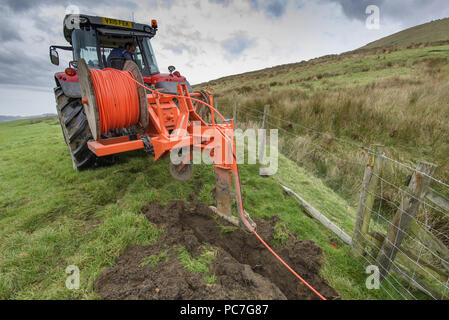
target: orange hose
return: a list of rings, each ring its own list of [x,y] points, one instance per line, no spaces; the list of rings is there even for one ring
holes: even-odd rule
[[[276,254],[272,249],[259,235],[256,231],[253,231],[253,233],[260,241],[277,259],[292,273],[302,282],[313,292],[322,300],[328,300],[323,296],[316,290],[306,281],[293,270],[285,261]]]
[[[93,86],[95,91],[99,115],[101,133],[106,134],[109,130],[127,128],[139,122],[140,112],[139,95],[131,72],[127,71],[123,71],[107,68],[102,70],[98,70],[92,69],[89,71],[92,79]]]
[[[152,92],[156,91],[151,89],[135,80],[130,72],[116,70],[107,68],[102,70],[90,70],[97,99],[102,133],[106,133],[110,129],[125,128],[138,123],[140,110],[139,105],[139,99],[135,84],[136,84]],[[259,235],[254,229],[253,233],[266,248],[294,275],[322,300],[328,300],[323,296],[289,266]],[[191,100],[199,102],[207,106],[218,114],[224,120],[223,116],[215,109],[210,105],[198,99],[190,98]],[[157,92],[161,95],[174,97],[185,98],[177,95]],[[246,220],[244,216],[241,217]]]

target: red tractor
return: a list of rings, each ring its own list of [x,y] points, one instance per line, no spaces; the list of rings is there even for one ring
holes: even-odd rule
[[[50,59],[53,64],[59,65],[59,57],[57,49],[72,51],[73,59],[64,72],[55,73],[56,86],[54,90],[57,103],[57,110],[61,125],[72,159],[74,169],[85,169],[94,165],[100,160],[89,149],[87,143],[92,137],[81,100],[81,94],[77,69],[77,63],[79,59],[84,59],[90,69],[103,69],[111,66],[115,68],[122,69],[126,59],[113,59],[108,66],[108,57],[113,49],[121,47],[130,42],[134,43],[136,48],[132,58],[142,75],[144,84],[150,88],[161,89],[168,93],[176,93],[178,83],[184,83],[192,95],[210,104],[208,95],[203,91],[193,93],[189,82],[173,66],[169,67],[169,74],[160,73],[150,40],[157,34],[157,21],[153,20],[151,26],[122,20],[83,15],[67,15],[64,20],[64,35],[70,46],[50,46]],[[194,101],[195,108],[203,118],[210,119],[210,109]],[[121,128],[106,135],[112,136],[131,135],[136,133],[130,128]]]
[[[160,74],[150,40],[158,32],[156,19],[149,25],[113,19],[83,15],[67,15],[64,20],[64,36],[71,46],[50,46],[50,57],[52,64],[60,65],[57,49],[73,51],[73,59],[65,71],[55,74],[57,110],[63,133],[75,169],[89,168],[103,158],[128,151],[142,149],[153,155],[155,160],[174,155],[181,160],[176,163],[170,161],[169,172],[176,179],[184,181],[191,177],[193,152],[208,154],[215,166],[217,213],[234,223],[240,223],[231,215],[232,199],[236,201],[241,225],[251,231],[255,230],[255,225],[243,208],[236,156],[233,120],[224,118],[213,106],[213,89],[194,93],[189,83],[173,66],[169,67],[169,74]],[[130,60],[125,57],[111,58],[112,50],[125,47],[129,43],[136,45]]]

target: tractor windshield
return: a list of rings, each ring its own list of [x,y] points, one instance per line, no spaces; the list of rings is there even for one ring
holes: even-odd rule
[[[96,33],[94,29],[87,30],[75,29],[72,34],[72,40],[73,48],[74,60],[77,61],[82,57],[86,62],[90,68],[101,68],[101,62],[100,64],[97,48],[97,40]]]
[[[143,76],[149,76],[153,74],[159,73],[159,71],[158,67],[152,46],[149,37],[140,37],[139,42],[139,47],[141,48],[136,48],[136,52],[135,54],[137,59],[139,55],[138,52],[142,49],[146,58],[143,60],[147,60],[146,68],[141,68]],[[142,53],[139,54],[142,56]]]
[[[72,42],[74,50],[74,61],[83,58],[90,68],[101,68],[108,67],[107,63],[107,59],[109,55],[114,48],[123,47],[128,42],[132,42],[136,44],[136,50],[132,57],[134,62],[136,63],[141,71],[143,76],[149,76],[153,74],[159,73],[157,62],[151,45],[150,38],[144,34],[138,35],[134,32],[125,33],[125,32],[116,33],[112,30],[108,29],[100,29],[96,30],[92,28],[88,30],[77,29],[72,32]]]

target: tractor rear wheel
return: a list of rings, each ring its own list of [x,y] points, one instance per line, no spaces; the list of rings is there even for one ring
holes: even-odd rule
[[[59,86],[54,89],[58,116],[61,126],[64,138],[69,150],[72,160],[74,170],[80,170],[92,167],[95,163],[97,157],[88,149],[87,142],[92,139],[92,135],[88,123],[81,100],[80,98],[71,98],[65,95],[62,89]]]
[[[212,118],[211,117],[211,109],[205,105],[197,101],[194,101],[193,103],[195,111],[206,123],[210,123]],[[204,90],[198,91],[201,95],[201,97],[197,99],[206,102],[204,103],[210,104],[210,102],[209,98]]]

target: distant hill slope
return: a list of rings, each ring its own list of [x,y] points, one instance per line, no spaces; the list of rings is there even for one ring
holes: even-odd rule
[[[406,47],[415,44],[420,44],[433,43],[443,41],[449,41],[449,17],[444,19],[438,20],[410,28],[373,42],[361,48],[362,49],[371,49],[385,47]]]
[[[4,122],[17,120],[28,119],[38,118],[49,117],[53,117],[57,115],[55,114],[40,114],[42,115],[26,116],[10,116],[0,115],[0,122]]]

